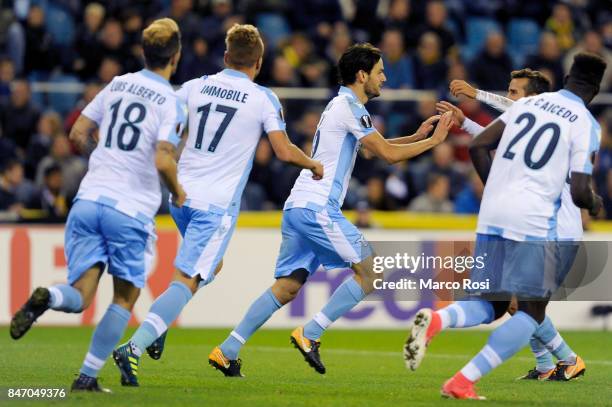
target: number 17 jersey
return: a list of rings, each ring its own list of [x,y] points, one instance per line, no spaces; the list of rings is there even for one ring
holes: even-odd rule
[[[268,89],[256,84],[244,73],[227,68],[217,74],[187,81],[177,92],[180,99],[188,104],[189,134],[178,164],[178,178],[187,195],[186,207],[222,214],[237,215],[240,208],[241,197],[251,169],[256,148],[262,132],[285,131],[286,126],[283,117],[281,105],[276,95]]]
[[[599,126],[580,98],[566,89],[521,99],[513,104],[499,119],[505,123],[505,128],[497,149],[485,187],[478,219],[478,233],[497,235],[514,241],[537,240],[553,240],[557,238],[557,213],[561,204],[561,194],[570,172],[592,174],[592,156],[598,149],[601,135]]]

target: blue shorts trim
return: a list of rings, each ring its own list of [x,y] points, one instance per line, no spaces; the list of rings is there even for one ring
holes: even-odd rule
[[[143,288],[150,263],[150,245],[155,233],[141,222],[103,203],[79,199],[74,204],[67,219],[65,231],[65,254],[68,265],[68,283],[73,284],[89,269],[98,263],[108,264],[108,273],[119,278],[131,282],[135,287]]]
[[[360,262],[372,255],[372,250],[370,245],[359,230],[345,218],[340,211],[331,208],[318,212],[309,209],[296,207],[284,211],[282,223],[282,241],[275,272],[275,278],[287,276],[297,269],[305,269],[311,274],[315,272],[320,265],[328,269],[344,268]]]
[[[526,298],[549,298],[558,288],[568,270],[564,270],[558,242],[554,241],[514,241],[495,235],[477,234],[475,253],[475,257],[481,256],[484,260],[484,267],[480,269],[473,267],[470,276],[472,282],[489,282],[489,288],[480,290],[469,290],[469,294],[492,294],[507,293]]]
[[[183,240],[176,257],[174,264],[177,269],[191,277],[198,275],[203,279],[201,286],[210,283],[215,277],[215,271],[223,257],[235,228],[237,217],[226,214],[221,214],[194,209],[184,205],[180,209],[170,204],[170,212],[182,236]]]

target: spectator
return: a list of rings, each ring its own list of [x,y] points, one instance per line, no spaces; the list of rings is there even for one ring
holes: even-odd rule
[[[5,163],[12,159],[16,158],[18,154],[17,152],[17,148],[13,140],[2,136],[2,130],[0,126],[0,163]],[[0,171],[2,169],[0,164]]]
[[[341,56],[352,43],[351,34],[346,24],[336,24],[334,28],[334,32],[325,53],[328,62],[329,70],[329,77],[328,84],[336,84],[338,79],[337,64]]]
[[[454,149],[450,142],[447,141],[436,146],[432,151],[432,159],[426,174],[435,173],[444,175],[450,180],[450,190],[449,194],[453,198],[463,189],[465,181],[463,174],[455,168],[456,162],[454,156]]]
[[[557,39],[555,35],[549,32],[543,32],[540,37],[539,49],[537,54],[529,56],[526,61],[525,66],[535,70],[540,70],[544,69],[552,73],[551,81],[553,85],[553,89],[558,90],[563,86],[564,73],[561,61],[561,51],[558,45]]]
[[[123,72],[133,72],[138,70],[142,67],[142,63],[137,57],[133,55],[131,50],[125,45],[123,28],[118,20],[108,20],[105,24],[100,37],[102,49],[100,56],[103,64],[105,59],[112,58],[119,62]]]
[[[469,182],[457,196],[455,200],[454,207],[455,213],[462,214],[475,214],[479,213],[480,205],[484,189],[484,186],[478,175],[475,171],[470,171]]]
[[[383,52],[383,58],[386,80],[385,87],[393,89],[406,88],[414,88],[414,78],[412,62],[405,53],[404,42],[403,35],[399,29],[390,29],[384,32],[381,48]]]
[[[333,31],[333,25],[342,20],[342,12],[338,0],[311,0],[307,1],[299,0],[290,0],[291,19],[296,29],[305,32],[324,43],[331,38]]]
[[[447,55],[455,43],[454,34],[446,27],[447,21],[447,10],[443,1],[439,0],[429,0],[426,5],[425,22],[420,31],[421,34],[427,32],[432,32],[436,34],[440,40],[443,55]]]
[[[414,60],[415,85],[419,89],[438,89],[444,86],[447,72],[447,65],[442,55],[439,37],[434,32],[426,32],[421,36]]]
[[[212,44],[212,48],[210,49],[210,53],[214,59],[222,60],[225,48],[224,40],[226,31],[235,23],[242,23],[243,18],[237,15],[234,17],[232,4],[230,0],[211,0],[211,8],[212,14],[203,20],[202,25],[206,29],[200,30],[199,36],[203,36],[206,40],[208,44]]]
[[[101,62],[98,71],[97,76],[97,80],[103,84],[109,84],[115,76],[121,75],[123,68],[118,59],[114,57],[105,57]]]
[[[190,44],[192,44],[195,37],[201,33],[202,25],[200,18],[196,14],[192,13],[193,5],[193,0],[172,0],[169,8],[161,12],[157,17],[158,18],[168,17],[174,20],[179,26],[181,30],[181,39],[183,48],[188,48]]]
[[[93,77],[96,73],[102,51],[99,38],[106,13],[105,9],[100,3],[89,3],[85,9],[83,23],[78,27],[75,46],[78,56],[74,64],[74,70],[79,74],[82,79],[88,79]]]
[[[4,136],[13,140],[18,147],[24,150],[26,149],[32,136],[35,132],[40,114],[39,110],[31,103],[31,96],[30,87],[28,82],[22,79],[13,81],[13,88],[12,93],[8,102],[0,105],[0,124]]]
[[[553,33],[557,38],[560,48],[564,51],[566,51],[573,47],[575,43],[575,30],[570,7],[566,4],[562,3],[558,3],[554,5],[551,17],[546,21],[545,28]]]
[[[413,200],[409,206],[409,210],[419,212],[436,212],[451,213],[453,210],[453,205],[449,198],[449,179],[444,175],[433,173],[428,176],[426,192],[420,195]]]
[[[601,36],[595,31],[587,31],[581,41],[578,45],[567,52],[564,59],[564,67],[566,72],[569,72],[571,65],[576,54],[583,52],[588,52],[596,54],[602,57],[608,65],[608,69],[605,71],[602,79],[600,91],[605,92],[611,89],[612,81],[612,56],[612,52],[604,47]]]
[[[97,83],[93,82],[86,85],[81,98],[77,103],[74,109],[69,113],[67,115],[64,122],[64,129],[66,133],[69,133],[72,126],[77,119],[81,112],[94,98],[102,89],[102,86]]]
[[[45,21],[45,17],[43,9],[39,6],[34,5],[29,9],[25,30],[26,36],[26,41],[24,65],[24,72],[29,73],[35,72],[38,73],[48,73],[54,66],[56,54],[52,46],[52,37],[47,31],[44,25]]]
[[[31,205],[31,209],[40,209],[46,214],[46,220],[53,221],[60,221],[65,220],[68,210],[67,199],[64,194],[62,169],[56,163],[47,167],[44,171],[44,177],[42,186],[39,194],[35,202]]]
[[[195,38],[190,50],[186,50],[179,65],[176,75],[172,79],[172,81],[179,84],[200,76],[214,74],[219,70],[219,66],[214,61],[209,54],[209,44],[203,37],[199,36]]]
[[[0,170],[0,211],[9,211],[17,216],[23,208],[28,206],[35,194],[35,189],[24,177],[23,167],[19,161],[12,159],[6,161]]]
[[[480,89],[489,90],[505,90],[507,85],[505,80],[512,69],[512,61],[505,48],[505,37],[499,32],[493,32],[487,36],[485,47],[473,60],[471,65],[470,72],[473,81],[477,83]],[[504,77],[504,81],[499,79]]]
[[[5,103],[9,99],[10,95],[10,83],[14,80],[15,76],[15,71],[13,62],[7,58],[0,58],[0,103]]]
[[[418,39],[421,33],[414,18],[412,11],[410,0],[392,0],[389,6],[389,10],[384,22],[384,26],[388,29],[397,29],[401,31],[404,38],[404,43],[407,48],[413,48],[417,46]]]
[[[72,154],[68,137],[62,134],[54,137],[51,147],[50,154],[40,161],[37,171],[36,180],[36,184],[41,187],[44,185],[46,171],[50,166],[58,165],[62,172],[62,194],[69,199],[69,203],[76,194],[81,180],[85,174],[86,170],[86,166],[82,158]]]
[[[253,165],[249,178],[246,206],[251,209],[256,209],[260,210],[265,207],[272,208],[275,204],[271,201],[274,194],[273,182],[274,184],[274,177],[272,173],[272,162],[274,158],[271,145],[267,138],[262,138],[257,146],[254,158]]]
[[[26,154],[25,169],[26,177],[30,179],[34,179],[38,163],[49,153],[54,137],[58,136],[62,134],[62,125],[61,118],[56,112],[48,111],[41,116],[38,122],[37,128],[37,132],[32,138],[28,146]]]

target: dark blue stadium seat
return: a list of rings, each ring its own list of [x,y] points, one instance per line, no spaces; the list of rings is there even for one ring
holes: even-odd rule
[[[45,10],[46,17],[45,18],[45,23],[47,31],[52,35],[54,44],[62,46],[68,46],[73,43],[75,34],[75,26],[73,21],[71,15],[61,8],[49,3]]]
[[[533,53],[537,52],[540,33],[540,29],[538,25],[535,21],[527,19],[513,19],[509,22],[507,31],[508,43],[508,47],[516,65],[522,65],[526,56]]]
[[[478,17],[474,17],[472,18],[468,18],[466,24],[466,43],[464,51],[466,55],[473,56],[480,51],[486,40],[489,33],[495,31],[501,31],[499,24],[493,19]]]
[[[289,25],[284,16],[274,13],[261,13],[256,16],[256,25],[261,33],[265,38],[270,47],[276,47],[280,41],[289,36],[291,32]]]

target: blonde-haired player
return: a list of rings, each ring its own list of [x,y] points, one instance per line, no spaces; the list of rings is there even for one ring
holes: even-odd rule
[[[319,181],[323,176],[323,165],[306,155],[288,140],[280,102],[273,92],[252,82],[262,67],[264,46],[257,29],[251,25],[234,25],[226,34],[225,69],[217,74],[194,79],[185,83],[177,93],[180,99],[187,102],[189,113],[189,134],[179,162],[179,179],[190,198],[182,208],[172,205],[170,210],[174,220],[184,238],[174,263],[176,270],[173,281],[162,295],[157,298],[145,320],[128,342],[117,349],[113,355],[122,376],[122,384],[138,386],[137,373],[139,358],[143,351],[165,332],[199,288],[211,282],[220,270],[223,256],[233,232],[240,207],[241,197],[252,166],[254,154],[261,135],[265,131],[278,159],[311,171],[311,177]]]
[[[37,288],[28,301],[15,315],[11,322],[11,335],[15,340],[23,336],[40,315],[50,308],[62,312],[80,313],[90,305],[95,295],[100,277],[106,267],[113,278],[114,288],[113,301],[97,326],[79,375],[72,385],[72,390],[91,391],[109,391],[98,386],[97,375],[124,332],[134,305],[144,284],[151,261],[151,252],[154,235],[153,218],[161,204],[160,175],[174,196],[174,206],[180,207],[185,200],[185,193],[177,180],[177,168],[174,156],[185,121],[185,106],[176,96],[168,80],[175,71],[180,57],[180,32],[176,23],[168,18],[155,21],[143,31],[142,43],[146,68],[140,71],[115,77],[85,108],[71,130],[70,139],[82,146],[95,128],[99,128],[99,139],[89,161],[89,169],[81,184],[66,224],[65,251],[68,267],[68,284]]]

